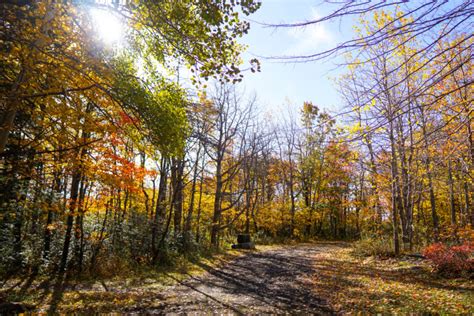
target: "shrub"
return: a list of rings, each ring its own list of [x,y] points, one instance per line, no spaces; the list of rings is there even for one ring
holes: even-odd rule
[[[446,275],[458,275],[462,273],[474,271],[474,261],[472,258],[472,254],[474,250],[474,243],[465,242],[463,244],[455,246],[451,246],[441,243],[435,243],[425,248],[423,252],[424,256],[428,258],[439,273]]]
[[[365,238],[354,243],[354,249],[353,253],[358,256],[377,256],[388,257],[394,255],[391,239],[385,236],[379,237],[371,237]]]

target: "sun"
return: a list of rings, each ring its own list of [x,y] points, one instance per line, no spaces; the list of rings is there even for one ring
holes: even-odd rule
[[[94,29],[101,41],[109,45],[119,45],[124,39],[124,24],[123,20],[115,14],[108,10],[95,8],[90,10],[91,15]]]

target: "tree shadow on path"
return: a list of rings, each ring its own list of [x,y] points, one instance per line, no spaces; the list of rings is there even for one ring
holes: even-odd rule
[[[215,304],[208,304],[209,299],[220,304],[221,309],[238,314],[256,313],[313,314],[321,314],[326,315],[335,313],[326,302],[314,292],[310,282],[314,272],[314,256],[324,248],[307,246],[287,247],[269,251],[251,253],[238,258],[218,269],[202,263],[199,265],[208,272],[200,278],[193,277],[180,283],[183,287],[180,293],[180,297],[190,296],[196,303],[190,304],[188,309],[185,301],[180,300],[181,306],[166,306],[165,311],[193,312],[215,310]]]

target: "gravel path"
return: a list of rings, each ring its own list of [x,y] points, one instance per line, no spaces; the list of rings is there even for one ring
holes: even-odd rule
[[[316,314],[321,315],[334,314],[324,300],[312,291],[311,280],[315,272],[313,267],[316,254],[331,250],[326,247],[319,245],[299,245],[260,252],[249,253],[234,260],[219,268],[212,268],[208,266],[202,266],[208,271],[200,277],[193,277],[163,292],[163,305],[158,309],[146,311],[150,314],[233,314],[239,315],[258,314]]]

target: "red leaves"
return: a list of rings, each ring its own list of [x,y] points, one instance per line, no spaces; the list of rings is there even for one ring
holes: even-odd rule
[[[450,275],[457,274],[474,270],[474,261],[470,258],[474,249],[474,244],[472,243],[466,242],[463,244],[455,246],[451,246],[441,243],[435,243],[425,248],[423,253],[433,264],[437,270],[441,273]]]
[[[137,118],[134,118],[126,113],[122,111],[118,113],[120,117],[119,124],[121,126],[126,126],[131,124],[136,125],[137,125],[139,121]]]

